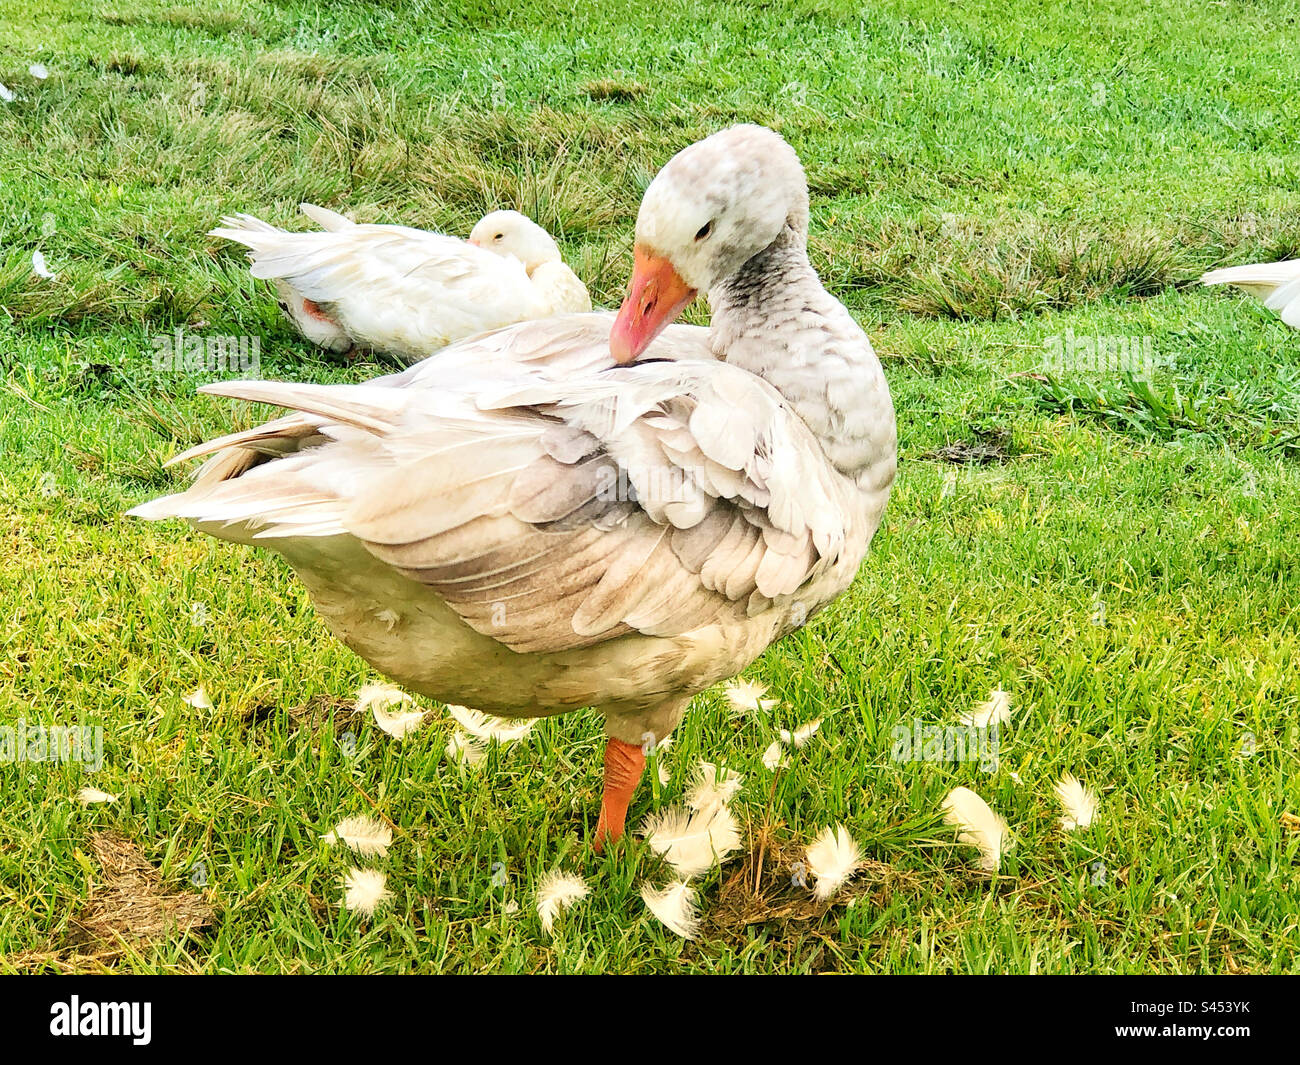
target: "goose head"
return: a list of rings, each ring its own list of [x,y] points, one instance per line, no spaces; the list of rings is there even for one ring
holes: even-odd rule
[[[645,191],[637,218],[633,277],[610,336],[611,351],[616,361],[627,364],[638,357],[660,331],[681,314],[699,292],[707,292],[738,273],[744,265],[788,232],[802,247],[806,240],[808,220],[808,191],[803,169],[794,150],[775,131],[755,125],[736,125],[683,149],[665,165]]]
[[[498,210],[485,215],[474,227],[468,239],[469,243],[501,255],[512,255],[522,263],[529,274],[545,263],[561,261],[561,253],[555,241],[545,229],[521,213],[513,210]]]

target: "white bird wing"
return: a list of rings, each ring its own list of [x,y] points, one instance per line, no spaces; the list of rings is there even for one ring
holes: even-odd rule
[[[333,213],[314,208],[310,217],[333,227],[323,232],[286,232],[248,215],[228,216],[212,234],[248,247],[252,276],[287,283],[295,292],[317,304],[359,344],[409,357],[421,357],[464,337],[549,313],[551,308],[536,291],[523,266],[511,257],[500,256],[460,239],[401,226],[353,224]]]
[[[266,462],[280,445],[251,430],[259,454],[251,461],[243,447],[217,453],[189,492],[138,508],[142,517],[183,516],[213,529],[220,522],[257,530],[258,538],[351,534],[378,559],[433,590],[472,627],[517,651],[552,651],[587,646],[631,631],[664,636],[684,633],[727,615],[745,617],[799,592],[840,556],[858,528],[854,489],[829,465],[817,441],[770,385],[742,370],[713,360],[699,329],[672,327],[650,348],[647,362],[614,367],[607,352],[611,315],[594,313],[531,322],[463,342],[402,374],[365,385],[324,386],[236,381],[204,386],[207,392],[295,408],[284,431],[306,447]]]
[[[1229,284],[1242,288],[1263,302],[1267,308],[1276,312],[1287,325],[1300,330],[1300,259],[1270,263],[1264,263],[1221,269],[1206,273],[1201,279],[1205,285]]]

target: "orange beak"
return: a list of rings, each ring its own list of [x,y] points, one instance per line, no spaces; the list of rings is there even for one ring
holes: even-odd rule
[[[696,296],[696,290],[689,287],[666,258],[655,255],[639,244],[634,250],[634,268],[627,296],[623,302],[610,335],[610,350],[618,364],[630,364],[641,355],[660,332],[680,315]]]

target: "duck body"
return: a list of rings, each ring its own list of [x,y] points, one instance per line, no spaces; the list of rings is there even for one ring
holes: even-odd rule
[[[285,231],[246,214],[227,217],[212,234],[248,247],[252,276],[274,282],[281,307],[308,340],[329,351],[342,354],[357,347],[387,354],[406,362],[419,360],[451,343],[477,333],[558,313],[592,309],[586,287],[561,260],[559,249],[545,231],[524,216],[512,211],[493,212],[479,223],[469,241],[399,225],[355,224],[340,214],[306,203],[302,211],[324,228],[303,233]]]
[[[817,613],[850,585],[880,522],[895,472],[896,430],[888,387],[870,343],[844,307],[822,288],[806,257],[807,191],[797,159],[780,137],[758,127],[735,127],[678,154],[648,191],[638,223],[637,266],[620,315],[572,314],[516,325],[460,342],[405,371],[360,386],[234,381],[205,386],[207,392],[290,408],[288,416],[177,456],[210,455],[188,491],[144,504],[131,513],[147,518],[179,517],[220,538],[272,547],[295,568],[331,631],[376,668],[414,691],[505,716],[542,716],[594,705],[607,720],[606,787],[597,839],[619,836],[647,742],[667,738],[693,694],[743,669],[776,640]],[[668,324],[697,290],[708,291],[714,315],[710,329]],[[714,192],[692,172],[712,164]]]

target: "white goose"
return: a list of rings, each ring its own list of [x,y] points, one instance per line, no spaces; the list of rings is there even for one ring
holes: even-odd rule
[[[562,260],[558,247],[547,231],[517,211],[493,211],[476,224],[468,241],[403,226],[354,223],[338,213],[305,202],[300,209],[324,230],[302,233],[285,231],[246,213],[225,218],[210,234],[248,247],[252,276],[275,282],[281,306],[307,340],[329,351],[344,353],[358,346],[410,360],[423,358],[448,344],[491,329],[564,312],[591,311],[591,302],[584,284]]]
[[[896,426],[889,390],[871,344],[845,308],[823,288],[807,257],[808,192],[798,157],[777,134],[759,126],[735,126],[681,151],[650,184],[637,217],[634,278],[619,314],[564,315],[475,337],[401,373],[358,386],[235,381],[204,386],[204,392],[285,406],[297,413],[195,449],[179,458],[215,451],[187,491],[143,504],[131,513],[146,518],[182,517],[215,536],[277,549],[296,570],[334,634],[378,669],[416,692],[508,716],[540,716],[595,705],[606,720],[605,782],[595,845],[620,835],[648,744],[668,736],[694,694],[735,673],[849,587],[879,523],[895,474]],[[709,293],[711,329],[669,324],[700,290]]]
[[[1276,312],[1285,324],[1300,330],[1300,259],[1270,263],[1261,263],[1209,271],[1201,277],[1202,283],[1208,285],[1230,284],[1243,289],[1264,303],[1267,308]]]

